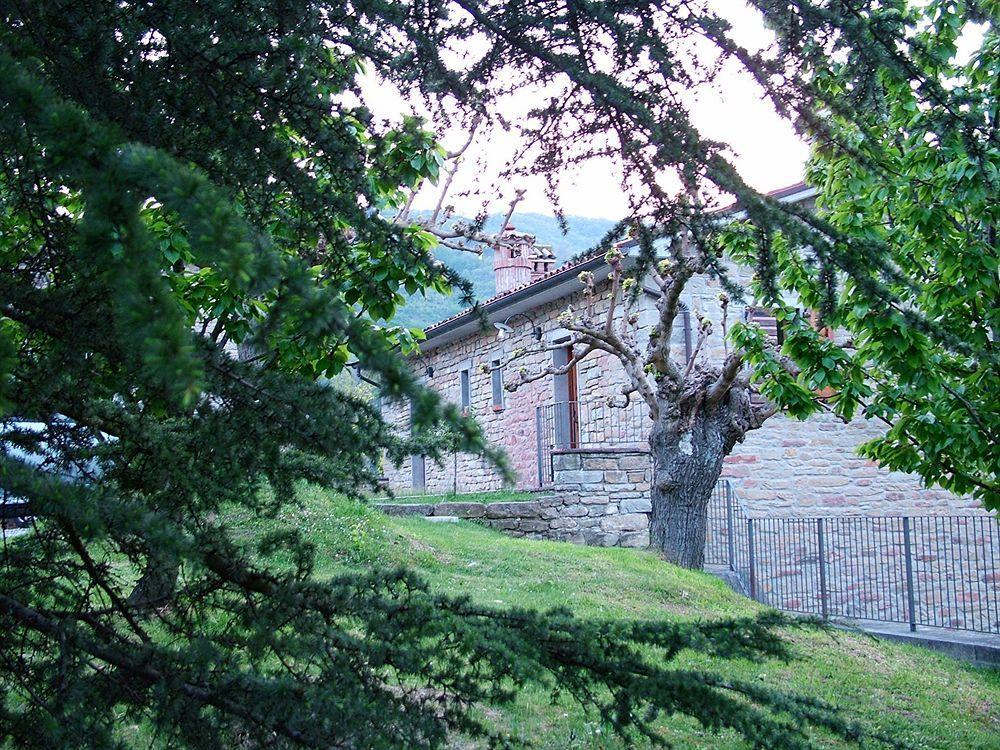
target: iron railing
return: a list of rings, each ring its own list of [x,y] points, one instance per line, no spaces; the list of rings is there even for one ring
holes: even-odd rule
[[[1000,520],[991,515],[943,516],[846,516],[785,517],[749,515],[728,481],[722,480],[709,503],[705,564],[727,566],[749,597],[778,609],[822,616],[909,624],[911,631],[920,625],[1000,634]]]
[[[911,631],[919,626],[941,627],[1000,634],[1000,520],[994,515],[804,516],[750,515],[727,480],[718,482],[708,507],[705,564],[727,567],[745,594],[756,600],[782,610],[822,616],[909,624]],[[569,401],[537,407],[536,424],[539,486],[552,484],[552,451],[566,448],[647,447],[650,422],[644,403],[636,402],[621,408],[598,402]]]
[[[538,486],[546,486],[552,482],[552,471],[551,458],[553,450],[578,448],[647,446],[651,421],[646,404],[640,401],[631,401],[627,406],[612,406],[602,401],[560,401],[536,407],[537,464]]]

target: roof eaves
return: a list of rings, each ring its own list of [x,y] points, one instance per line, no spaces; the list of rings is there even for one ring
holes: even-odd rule
[[[581,260],[567,263],[551,271],[541,278],[494,296],[480,303],[479,309],[487,313],[498,310],[563,281],[571,274],[585,269],[589,265],[596,265],[603,257],[603,253],[597,253]],[[476,307],[471,307],[425,328],[425,341],[429,342],[463,324],[475,314]],[[816,190],[803,182],[794,184],[768,192],[765,196],[784,202],[792,202],[815,196]],[[728,206],[712,211],[716,214],[724,214],[739,211],[739,203],[734,203]],[[638,244],[638,240],[631,239],[618,244],[621,249],[630,249]]]
[[[480,303],[479,309],[487,313],[494,312],[569,279],[576,273],[598,264],[603,260],[603,254],[598,253],[575,262],[565,264],[538,279],[495,296]],[[425,342],[429,342],[435,338],[463,325],[476,314],[476,307],[468,308],[425,329]]]

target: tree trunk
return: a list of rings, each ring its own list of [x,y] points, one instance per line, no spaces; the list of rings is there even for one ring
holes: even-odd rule
[[[655,423],[650,438],[653,478],[651,493],[650,537],[652,546],[660,550],[668,561],[687,568],[702,568],[704,558],[708,505],[721,473],[724,458],[735,442],[731,437],[732,420],[727,405],[721,404],[707,413],[699,409],[693,419],[662,418]]]
[[[174,555],[162,554],[149,557],[142,574],[128,598],[128,605],[142,611],[152,610],[165,605],[169,602],[174,593],[180,570],[180,563]]]

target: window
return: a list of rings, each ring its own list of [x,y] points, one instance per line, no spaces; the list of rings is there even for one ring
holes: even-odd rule
[[[784,340],[784,332],[780,323],[769,308],[751,306],[747,306],[745,313],[745,320],[749,323],[755,323],[759,325],[766,337],[771,343],[780,348]],[[761,406],[766,403],[766,399],[755,391],[751,396],[751,404],[756,407]]]
[[[780,348],[784,340],[784,332],[780,323],[776,318],[771,310],[767,308],[748,306],[745,313],[747,322],[758,324],[771,342]]]
[[[461,407],[463,413],[467,413],[471,406],[470,369],[463,369],[460,373]]]
[[[501,362],[498,358],[491,361],[492,388],[493,408],[494,411],[501,411],[504,407],[503,376]]]
[[[809,310],[808,315],[812,327],[820,333],[820,335],[831,340],[835,340],[835,334],[832,328],[822,326],[820,312],[816,310]]]
[[[679,302],[679,309],[674,324],[674,332],[680,325],[682,339],[684,346],[684,357],[685,363],[689,363],[693,354],[691,323],[691,313],[689,307],[683,302]]]
[[[819,311],[815,310],[809,310],[807,314],[812,326],[821,336],[831,340],[835,340],[835,334],[833,329],[822,325],[821,317]],[[815,393],[820,400],[826,400],[835,395],[837,391],[832,387],[816,389]]]
[[[564,448],[579,448],[579,410],[577,380],[577,369],[575,364],[565,372],[553,375],[554,421],[554,429],[555,445]],[[552,349],[552,365],[556,368],[563,368],[573,359],[574,353],[571,344]]]

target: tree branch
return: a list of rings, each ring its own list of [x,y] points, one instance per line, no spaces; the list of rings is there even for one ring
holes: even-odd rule
[[[713,405],[718,403],[729,391],[736,379],[744,362],[742,355],[738,353],[734,352],[727,357],[723,365],[722,371],[716,380],[708,389],[706,393],[706,404]]]

